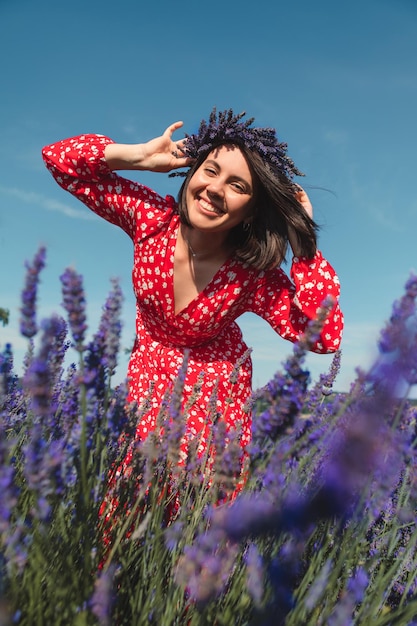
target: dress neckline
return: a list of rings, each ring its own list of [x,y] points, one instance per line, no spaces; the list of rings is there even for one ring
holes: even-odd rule
[[[171,230],[169,245],[171,264],[170,270],[171,278],[171,282],[170,286],[172,294],[171,303],[172,301],[172,313],[174,318],[180,317],[184,314],[201,299],[214,282],[234,261],[233,257],[229,257],[225,260],[202,290],[184,307],[176,313],[175,310],[176,306],[175,303],[174,280],[174,274],[175,252],[180,224],[180,220],[178,215],[175,216],[176,222],[175,226]]]

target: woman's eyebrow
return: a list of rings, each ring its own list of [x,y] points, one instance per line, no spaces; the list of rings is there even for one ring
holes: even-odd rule
[[[252,190],[252,186],[249,181],[245,178],[242,177],[237,174],[233,174],[233,179],[241,182],[248,186],[249,189]],[[212,159],[206,159],[205,163],[208,164],[215,166],[217,170],[220,170],[221,168],[216,160]]]
[[[216,166],[217,169],[221,169],[220,168],[216,160],[212,159],[206,159],[205,162],[205,164],[211,164],[215,166]]]

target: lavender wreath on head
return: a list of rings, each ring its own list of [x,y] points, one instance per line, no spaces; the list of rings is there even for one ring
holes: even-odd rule
[[[271,128],[251,127],[254,121],[253,117],[243,121],[242,120],[246,113],[235,114],[231,108],[218,113],[215,106],[209,117],[209,121],[202,120],[198,132],[194,134],[185,134],[185,142],[181,151],[187,156],[193,159],[198,159],[201,155],[209,152],[218,145],[225,143],[230,143],[244,146],[251,151],[255,151],[260,155],[264,162],[272,171],[283,175],[293,184],[293,176],[305,176],[296,167],[293,161],[287,154],[287,144],[278,141],[275,129]],[[173,172],[169,176],[186,176],[186,172]]]

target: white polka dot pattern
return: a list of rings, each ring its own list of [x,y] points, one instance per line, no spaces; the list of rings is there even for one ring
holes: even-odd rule
[[[295,341],[310,319],[314,319],[318,308],[327,295],[333,295],[336,303],[324,326],[322,334],[314,349],[322,353],[335,351],[339,347],[343,324],[343,318],[337,301],[340,289],[338,279],[333,269],[319,251],[313,259],[294,258],[290,278],[280,269],[259,271],[232,259],[226,262],[203,291],[183,310],[175,314],[173,283],[173,263],[179,220],[174,199],[170,196],[163,198],[144,186],[124,178],[110,171],[104,159],[104,147],[113,141],[102,135],[84,135],[61,141],[44,148],[43,154],[47,167],[60,185],[77,197],[96,213],[121,228],[132,238],[134,245],[133,285],[137,302],[136,339],[129,364],[130,398],[142,402],[147,401],[148,409],[137,427],[137,436],[144,439],[154,427],[163,396],[175,378],[183,360],[185,349],[190,349],[184,389],[184,403],[191,403],[187,424],[188,436],[200,436],[202,452],[209,435],[211,425],[207,423],[207,407],[214,387],[218,382],[217,397],[218,417],[224,419],[229,427],[239,426],[242,430],[242,447],[250,441],[251,419],[246,405],[251,393],[251,361],[235,319],[249,310],[264,318],[284,338]],[[235,364],[242,359],[237,377],[231,377]]]

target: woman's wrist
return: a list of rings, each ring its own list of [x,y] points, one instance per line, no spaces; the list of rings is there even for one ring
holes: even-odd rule
[[[113,143],[106,146],[104,153],[105,160],[110,170],[143,170],[147,169],[145,159],[143,144],[123,144]]]

